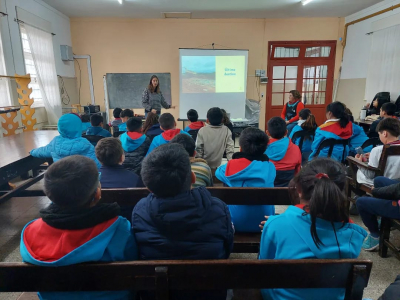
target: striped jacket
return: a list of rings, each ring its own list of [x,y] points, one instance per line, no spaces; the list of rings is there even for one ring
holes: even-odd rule
[[[212,172],[206,161],[204,159],[191,157],[190,159],[191,163],[191,168],[192,172],[196,175],[196,182],[191,186],[194,188],[202,186],[213,186]]]

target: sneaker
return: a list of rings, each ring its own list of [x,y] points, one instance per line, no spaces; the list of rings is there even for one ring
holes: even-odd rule
[[[367,251],[373,251],[379,247],[379,238],[373,238],[369,233],[367,237],[364,241],[363,246],[362,244],[362,249],[366,250]]]

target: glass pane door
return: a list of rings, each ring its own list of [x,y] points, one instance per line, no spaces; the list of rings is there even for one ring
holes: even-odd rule
[[[326,94],[328,67],[327,65],[308,65],[303,67],[303,73],[302,96],[304,104],[309,105],[314,105],[325,104]]]
[[[272,82],[272,93],[271,102],[272,106],[281,106],[288,102],[290,90],[295,90],[297,85],[298,70],[298,66],[274,66],[272,71],[273,75]]]

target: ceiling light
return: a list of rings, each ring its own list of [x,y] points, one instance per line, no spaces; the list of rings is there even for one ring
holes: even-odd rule
[[[124,0],[118,0],[119,3],[122,4],[122,1]],[[303,5],[304,5],[304,4],[303,3]]]
[[[311,2],[312,1],[314,0],[303,0],[301,1],[303,5],[303,6]]]

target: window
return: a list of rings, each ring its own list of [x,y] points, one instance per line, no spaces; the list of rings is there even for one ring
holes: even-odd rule
[[[42,97],[42,95],[37,78],[37,71],[33,59],[27,35],[25,29],[20,25],[21,32],[21,36],[25,63],[26,71],[27,74],[30,74],[31,78],[31,82],[28,87],[32,88],[32,94],[29,96],[34,99],[33,108],[38,107],[44,107],[44,103]]]
[[[1,77],[0,78],[0,107],[9,106],[13,105],[12,104],[10,93],[10,82],[9,78]],[[4,55],[2,42],[1,35],[1,30],[0,32],[0,75],[7,75],[6,72]]]

